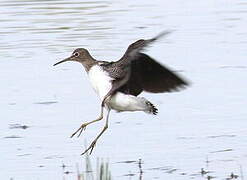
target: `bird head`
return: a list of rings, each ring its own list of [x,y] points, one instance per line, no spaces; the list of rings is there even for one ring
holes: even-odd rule
[[[79,48],[75,50],[74,50],[71,56],[54,64],[53,66],[55,66],[61,63],[69,61],[74,61],[79,62],[83,64],[83,62],[90,58],[92,58],[88,51],[89,50],[87,50],[83,48]]]

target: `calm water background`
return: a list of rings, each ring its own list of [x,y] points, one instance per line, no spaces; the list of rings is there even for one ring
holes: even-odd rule
[[[233,0],[193,0],[185,1],[181,0],[125,1],[84,1],[74,0],[70,1],[60,0],[54,1],[42,0],[0,0],[0,80],[1,84],[0,93],[0,179],[28,180],[33,179],[47,180],[60,179],[76,179],[76,163],[81,164],[84,158],[79,155],[84,149],[85,138],[89,143],[103,127],[103,122],[89,126],[80,138],[69,139],[70,134],[84,121],[93,120],[99,113],[100,103],[89,83],[83,68],[78,63],[68,63],[55,67],[51,65],[70,55],[73,50],[78,47],[88,48],[94,57],[103,60],[117,60],[124,52],[128,44],[140,38],[149,38],[166,29],[175,30],[170,36],[161,40],[148,49],[147,53],[176,70],[192,82],[192,86],[185,91],[169,94],[141,94],[159,107],[159,116],[153,116],[142,113],[112,113],[110,119],[110,128],[98,142],[91,158],[95,163],[97,157],[108,158],[114,179],[138,179],[138,167],[136,163],[124,163],[124,161],[136,161],[141,158],[143,162],[143,179],[206,179],[199,174],[201,168],[211,171],[209,175],[222,179],[233,173],[240,174],[240,165],[247,178],[247,132],[246,87],[247,27],[247,1]],[[30,128],[20,129],[16,124],[25,125]],[[64,174],[62,164],[66,165],[65,170],[72,173]]]

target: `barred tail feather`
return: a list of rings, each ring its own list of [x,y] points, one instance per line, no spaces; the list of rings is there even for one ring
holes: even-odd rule
[[[146,103],[148,107],[148,110],[145,112],[155,115],[157,115],[158,111],[158,109],[149,101],[146,102]]]

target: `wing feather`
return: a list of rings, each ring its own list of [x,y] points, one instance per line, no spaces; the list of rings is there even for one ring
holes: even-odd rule
[[[139,53],[139,54],[135,60],[131,62],[131,73],[130,77],[128,81],[125,85],[120,88],[120,91],[137,96],[138,95],[143,91],[154,93],[170,92],[177,91],[187,86],[188,82],[170,70],[166,67],[160,64],[153,59],[147,55],[143,53]]]

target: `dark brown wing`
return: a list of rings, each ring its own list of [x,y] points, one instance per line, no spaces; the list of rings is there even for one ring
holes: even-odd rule
[[[110,77],[114,79],[112,82],[112,86],[111,90],[107,93],[103,100],[102,104],[104,104],[105,99],[109,96],[113,94],[128,82],[131,74],[131,70],[130,66],[132,66],[132,60],[138,59],[138,57],[141,51],[146,47],[157,40],[171,33],[171,31],[163,31],[163,32],[159,34],[155,37],[151,39],[145,40],[142,39],[135,42],[130,45],[129,46],[126,51],[122,58],[118,61],[110,63],[104,63],[101,65],[105,71],[109,74]],[[129,87],[131,88],[127,88],[131,91],[131,93],[135,94],[139,93],[139,89],[137,92],[134,88],[135,87]],[[133,89],[136,92],[132,92]]]
[[[122,58],[119,60],[121,61],[132,60],[133,58],[137,58],[136,56],[151,44],[158,40],[159,39],[170,34],[171,33],[173,32],[171,31],[164,31],[162,32],[153,38],[145,40],[143,39],[138,40],[135,42],[131,44],[130,44]]]
[[[140,53],[142,51],[151,44],[161,38],[171,33],[171,31],[164,31],[162,32],[153,38],[145,40],[143,39],[138,40],[135,42],[129,45],[124,55],[118,61],[114,62],[109,62],[107,63],[103,61],[100,62],[104,62],[101,65],[105,71],[107,71],[111,78],[116,79],[122,79],[127,75],[129,70],[129,66],[131,63],[131,61],[136,59],[139,57],[137,57]]]
[[[153,93],[157,93],[168,92],[177,91],[188,85],[188,83],[183,79],[173,72],[164,66],[160,64],[153,59],[147,55],[142,53],[139,53],[136,60],[132,61],[131,66],[131,75],[128,81],[125,85],[120,88],[120,91],[126,93],[131,94],[136,96],[142,92],[143,91],[145,91]]]

